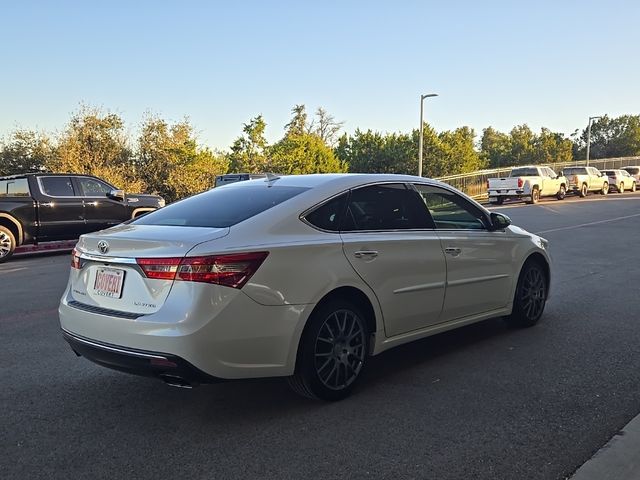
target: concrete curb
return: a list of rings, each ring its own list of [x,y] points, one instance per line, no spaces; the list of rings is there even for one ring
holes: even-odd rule
[[[589,460],[578,469],[570,479],[575,480],[635,480],[640,479],[640,414],[630,422],[603,447]]]

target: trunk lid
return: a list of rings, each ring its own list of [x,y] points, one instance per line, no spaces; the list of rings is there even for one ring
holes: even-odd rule
[[[71,295],[74,300],[86,306],[117,312],[142,315],[154,313],[162,307],[173,285],[173,280],[147,278],[135,259],[144,258],[182,258],[194,247],[200,243],[227,236],[230,228],[212,228],[144,225],[129,225],[125,224],[102,231],[84,235],[80,239],[76,247],[79,257],[79,268],[72,268],[71,279]]]

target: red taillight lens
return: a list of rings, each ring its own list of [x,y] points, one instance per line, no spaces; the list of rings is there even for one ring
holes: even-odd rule
[[[148,278],[197,282],[217,284],[234,288],[242,288],[257,270],[268,255],[268,252],[253,252],[247,253],[223,255],[177,258],[143,258],[136,260]]]
[[[81,269],[81,259],[80,259],[78,251],[74,248],[72,251],[71,267],[75,269]]]
[[[518,178],[518,184],[517,182],[518,188],[522,188],[523,187],[523,183],[524,183],[522,178]]]
[[[487,178],[486,186],[488,190],[489,188],[489,180]]]
[[[140,266],[147,277],[153,279],[174,280],[174,279],[182,258],[140,258],[136,260],[139,266]]]

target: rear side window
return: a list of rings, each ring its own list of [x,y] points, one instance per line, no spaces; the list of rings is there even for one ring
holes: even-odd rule
[[[29,188],[27,179],[21,178],[22,179],[0,180],[0,197],[17,197],[30,196]]]
[[[409,189],[403,184],[384,184],[360,188],[352,191],[341,231],[361,231],[396,230],[434,228],[431,220],[415,192]]]
[[[43,193],[49,196],[56,197],[69,197],[74,196],[74,190],[70,177],[40,177],[39,180]]]
[[[510,177],[527,176],[538,176],[538,170],[535,168],[516,168],[511,171],[510,176]]]
[[[303,187],[269,186],[265,184],[248,186],[240,184],[224,188],[216,188],[200,194],[175,203],[144,216],[132,222],[133,224],[199,227],[211,227],[220,228],[232,226],[267,210],[302,193],[308,189]]]
[[[348,194],[343,194],[318,207],[304,217],[307,222],[320,229],[333,232],[339,231],[341,222],[346,206]]]

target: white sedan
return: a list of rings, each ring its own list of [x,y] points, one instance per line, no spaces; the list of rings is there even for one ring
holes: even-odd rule
[[[549,290],[551,269],[546,240],[512,225],[506,216],[490,212],[458,191],[440,182],[413,176],[384,175],[332,174],[274,177],[235,183],[199,194],[122,225],[81,237],[73,253],[70,278],[58,308],[63,335],[76,353],[105,367],[162,378],[167,384],[184,387],[226,379],[284,376],[298,393],[331,401],[348,396],[366,365],[368,357],[408,342],[493,317],[504,317],[514,326],[533,326],[542,316]]]

